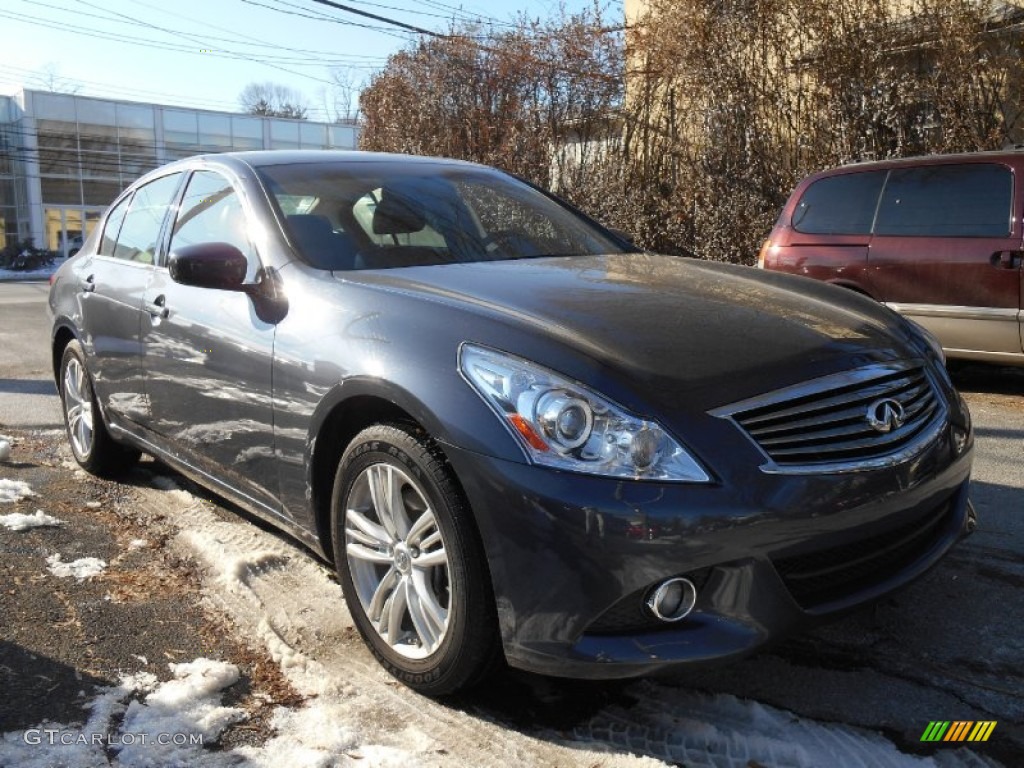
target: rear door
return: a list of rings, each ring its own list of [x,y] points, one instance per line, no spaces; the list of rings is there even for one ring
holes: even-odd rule
[[[144,421],[148,408],[145,397],[141,358],[140,337],[143,293],[150,279],[165,217],[182,177],[182,173],[174,173],[151,181],[117,203],[108,215],[96,254],[86,257],[75,270],[79,283],[85,340],[90,356],[90,372],[97,397],[104,406],[115,414],[136,422]]]
[[[998,163],[959,163],[892,169],[882,193],[869,254],[872,284],[876,287],[876,298],[934,331],[947,350],[993,354],[1021,354],[1022,348],[1020,320],[1021,300],[1020,254],[1022,238],[1020,217],[1014,215],[1014,174],[1008,166]]]

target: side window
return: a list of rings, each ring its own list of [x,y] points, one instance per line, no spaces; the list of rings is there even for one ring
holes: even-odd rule
[[[118,236],[133,195],[128,195],[112,210],[107,217],[104,227],[98,255],[113,256]]]
[[[417,211],[402,198],[396,203],[382,204],[382,190],[378,188],[357,200],[353,207],[353,216],[371,241],[377,246],[413,246],[437,248],[446,248],[447,244],[444,237],[426,221],[424,214]],[[389,208],[386,215],[377,215],[378,206]]]
[[[822,178],[812,184],[803,194],[793,214],[792,225],[799,232],[809,234],[845,234],[854,235],[870,233],[880,193],[886,175],[884,171],[844,174]]]
[[[891,171],[879,210],[875,233],[881,235],[1004,237],[1010,233],[1013,195],[1013,178],[1009,167],[995,164],[966,164],[908,168]]]
[[[141,187],[135,192],[120,230],[112,255],[116,258],[151,264],[155,263],[160,231],[168,209],[171,205],[182,175],[178,173],[160,178]]]
[[[247,220],[238,195],[225,177],[210,171],[196,171],[189,180],[173,231],[170,248],[174,249],[206,242],[222,242],[235,246],[246,256],[249,263],[246,280],[252,280],[260,263],[250,237]]]

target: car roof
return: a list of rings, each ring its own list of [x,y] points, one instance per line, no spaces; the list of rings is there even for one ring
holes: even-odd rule
[[[835,173],[842,173],[852,171],[858,171],[881,170],[900,167],[911,167],[941,164],[1013,161],[1019,163],[1024,157],[1024,149],[1005,149],[980,152],[970,152],[950,154],[934,154],[881,160],[853,162],[822,171],[813,176],[825,176]]]
[[[200,155],[180,161],[186,163],[199,159],[210,164],[220,163],[236,166],[240,163],[255,168],[275,165],[342,162],[347,163],[376,163],[410,165],[445,165],[483,168],[487,167],[456,159],[403,154],[340,150],[258,150]]]

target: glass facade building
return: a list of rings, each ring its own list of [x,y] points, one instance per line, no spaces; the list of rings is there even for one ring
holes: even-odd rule
[[[359,130],[354,123],[330,124],[112,100],[25,89],[12,96],[0,96],[0,246],[30,238],[34,244],[67,255],[91,232],[103,210],[125,187],[146,172],[173,160],[201,153],[266,149],[355,149]]]

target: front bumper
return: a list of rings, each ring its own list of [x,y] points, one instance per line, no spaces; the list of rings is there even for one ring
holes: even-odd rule
[[[512,666],[544,674],[588,678],[629,677],[680,664],[720,661],[742,656],[811,621],[876,598],[915,579],[936,563],[966,530],[972,446],[969,442],[958,456],[948,427],[924,453],[896,467],[854,473],[793,476],[770,475],[753,470],[745,483],[694,485],[624,481],[559,472],[445,447],[476,516],[490,567],[506,658]],[[659,624],[643,612],[643,598],[654,583],[683,574],[697,581],[698,597],[694,611],[678,624]]]

